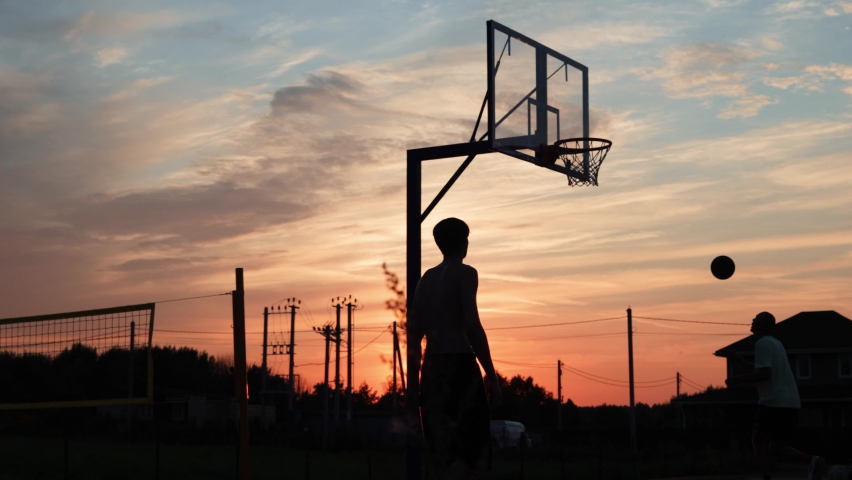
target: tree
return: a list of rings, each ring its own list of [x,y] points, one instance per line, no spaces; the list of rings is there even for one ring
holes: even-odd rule
[[[552,393],[534,382],[533,378],[517,375],[509,379],[497,373],[498,381],[501,387],[503,400],[501,406],[494,411],[494,418],[506,420],[519,421],[529,428],[538,429],[552,425],[555,421],[558,404]]]
[[[407,310],[407,299],[404,289],[400,285],[400,280],[398,276],[387,268],[387,264],[383,262],[382,266],[385,277],[386,286],[390,291],[394,293],[395,297],[385,301],[386,309],[392,311],[398,323],[404,334],[406,328]]]
[[[367,383],[364,380],[360,385],[357,390],[353,391],[353,403],[355,408],[361,408],[372,407],[378,400],[378,395],[376,391],[371,389]]]

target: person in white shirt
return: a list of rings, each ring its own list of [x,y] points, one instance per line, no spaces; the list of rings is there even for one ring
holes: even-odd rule
[[[775,317],[770,312],[761,312],[752,320],[751,331],[757,339],[755,346],[755,361],[753,365],[734,352],[734,358],[754,367],[753,373],[736,376],[726,379],[728,387],[743,383],[755,383],[759,396],[757,416],[754,427],[752,443],[764,480],[771,480],[771,461],[773,456],[790,458],[809,465],[808,476],[809,480],[821,479],[825,468],[825,462],[822,457],[807,454],[788,445],[796,431],[801,403],[796,382],[789,364],[784,346],[770,334],[775,324]]]

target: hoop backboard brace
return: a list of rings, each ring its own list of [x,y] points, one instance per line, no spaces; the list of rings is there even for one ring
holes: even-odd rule
[[[410,312],[416,286],[421,277],[421,224],[477,155],[498,152],[567,175],[570,185],[597,185],[597,172],[611,144],[609,140],[589,138],[589,80],[587,67],[491,19],[487,24],[487,91],[469,142],[407,150],[407,306]],[[460,156],[468,157],[421,214],[421,162]],[[409,409],[407,475],[409,480],[419,480],[422,476],[422,431],[419,427],[419,415]],[[409,368],[406,399],[417,399],[419,395],[418,369]],[[486,131],[479,137],[478,129],[487,106]],[[408,352],[420,348],[408,338]]]

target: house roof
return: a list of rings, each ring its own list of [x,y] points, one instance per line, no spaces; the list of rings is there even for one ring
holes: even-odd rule
[[[785,320],[778,322],[773,329],[771,335],[782,343],[787,351],[798,350],[852,350],[852,320],[841,315],[835,311],[815,311],[813,312],[801,312]],[[716,351],[714,355],[724,357],[726,352],[753,352],[756,340],[755,335],[750,335]]]

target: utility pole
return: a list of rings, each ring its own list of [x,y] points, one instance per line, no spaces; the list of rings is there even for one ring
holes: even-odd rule
[[[681,377],[679,372],[677,372],[676,379],[676,397],[677,399],[680,395],[680,389],[681,381]]]
[[[563,408],[562,385],[561,379],[562,375],[562,364],[561,360],[557,360],[558,380],[558,426],[557,424],[558,431],[562,431],[562,412]]]
[[[397,394],[397,355],[399,347],[397,333],[397,323],[395,320],[393,323],[392,337],[393,343],[393,362],[392,393],[392,407],[393,415],[397,416]]]
[[[288,386],[289,384],[288,397],[288,411],[292,411],[295,396],[294,369],[295,326],[295,319],[297,311],[300,307],[301,301],[294,298],[289,298],[287,307],[285,307],[285,313],[289,308],[290,318],[290,341],[287,350],[289,357]]]
[[[249,480],[250,476],[249,458],[249,426],[247,396],[245,324],[244,281],[242,268],[236,268],[236,288],[232,293],[232,306],[234,357],[235,398],[239,411],[239,423],[240,445],[238,458],[239,463],[240,480]]]
[[[401,381],[401,385],[403,392],[406,390],[406,383],[401,354],[401,349],[399,341],[399,335],[397,332],[396,339],[396,352],[398,360],[399,372]]]
[[[336,345],[335,376],[334,403],[334,420],[335,428],[339,427],[340,421],[340,392],[342,388],[341,384],[340,365],[341,331],[341,310],[346,299],[341,300],[341,297],[337,297],[336,300],[332,298],[332,303],[336,310],[336,326],[334,332]]]
[[[632,309],[628,307],[627,312],[628,342],[629,374],[629,390],[630,412],[630,433],[631,449],[635,458],[637,450],[636,433],[635,403],[634,390],[634,377],[633,354],[633,342]]]
[[[266,416],[266,411],[268,398],[267,389],[268,368],[267,357],[268,333],[268,328],[269,308],[264,306],[263,327],[262,362],[262,366],[261,371],[262,375],[261,390],[261,421],[265,428],[269,425],[265,422]]]
[[[358,305],[357,298],[353,300],[351,295],[349,295],[348,303],[346,303],[347,311],[347,349],[348,353],[347,376],[347,389],[346,393],[347,399],[347,405],[346,420],[347,424],[351,424],[352,419],[353,401],[353,365],[354,361],[353,342],[353,315],[354,311]]]
[[[325,352],[323,393],[323,451],[327,450],[328,444],[329,416],[328,394],[329,378],[330,346],[330,342],[334,334],[331,326],[327,324],[321,328],[314,326],[314,330],[325,338]]]

